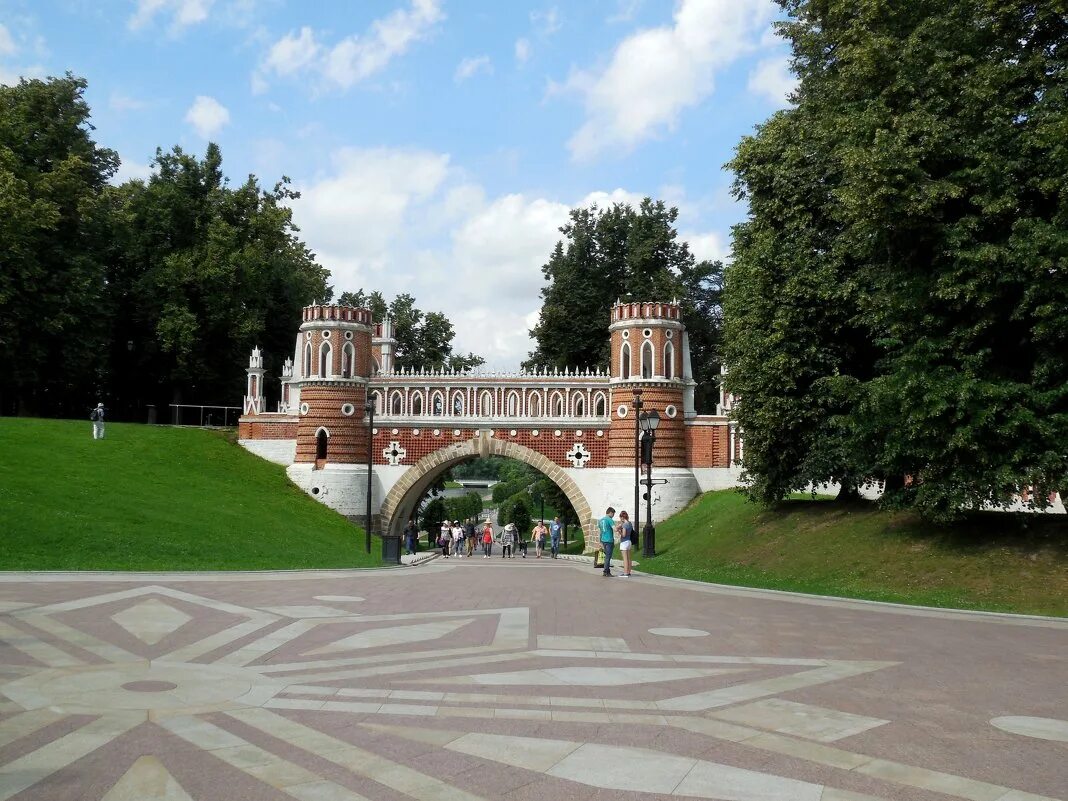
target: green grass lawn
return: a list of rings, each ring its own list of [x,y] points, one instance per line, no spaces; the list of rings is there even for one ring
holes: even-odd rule
[[[955,526],[940,529],[909,513],[884,512],[867,502],[842,505],[826,500],[790,500],[773,510],[763,510],[732,490],[705,493],[684,510],[656,527],[657,557],[642,560],[640,571],[712,582],[945,607],[968,608],[1063,616],[1068,615],[1068,516],[986,513],[974,514]]]
[[[380,564],[380,546],[376,540],[371,555],[364,554],[363,531],[305,494],[289,481],[283,468],[254,456],[227,439],[233,434],[193,429],[107,423],[107,439],[92,441],[90,422],[0,418],[0,570],[85,569],[142,570],[213,570],[354,567]]]

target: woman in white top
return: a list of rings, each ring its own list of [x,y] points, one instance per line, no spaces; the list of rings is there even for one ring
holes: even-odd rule
[[[631,573],[631,553],[633,542],[633,535],[634,531],[633,526],[626,511],[619,512],[619,520],[618,529],[620,537],[619,547],[623,558],[623,571],[619,577],[630,577]]]
[[[458,558],[463,558],[462,549],[462,545],[464,538],[464,532],[463,528],[458,521],[454,521],[451,531],[452,538],[453,552]]]

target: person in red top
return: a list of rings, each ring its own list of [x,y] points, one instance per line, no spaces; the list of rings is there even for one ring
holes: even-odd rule
[[[492,525],[489,520],[485,520],[481,536],[482,548],[484,556],[483,558],[490,558],[493,540],[493,530]]]

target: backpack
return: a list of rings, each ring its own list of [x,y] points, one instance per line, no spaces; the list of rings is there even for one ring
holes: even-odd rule
[[[94,408],[91,412],[89,417],[90,421],[95,422],[99,421],[99,409]]]

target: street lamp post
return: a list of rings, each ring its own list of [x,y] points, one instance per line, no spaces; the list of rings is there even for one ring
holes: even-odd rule
[[[368,443],[367,466],[366,517],[365,544],[367,554],[371,554],[372,500],[373,439],[374,426],[373,428],[375,404],[373,399],[367,399],[364,407],[368,420]]]
[[[640,419],[643,406],[642,396],[643,392],[641,389],[634,389],[633,405],[635,420],[635,457],[634,468],[635,472],[633,513],[637,522],[640,517],[640,486],[641,438]]]
[[[643,533],[643,557],[655,557],[655,529],[652,522],[652,488],[655,483],[662,483],[662,481],[654,482],[652,477],[653,451],[656,437],[655,433],[660,421],[659,413],[655,410],[650,410],[639,415],[640,426],[643,433],[641,441],[641,461],[646,467],[646,477],[643,483],[646,485],[646,521]]]

